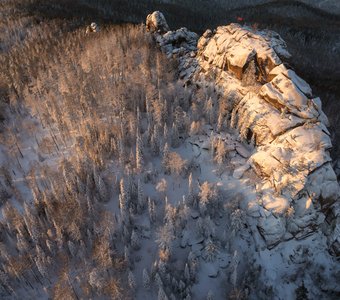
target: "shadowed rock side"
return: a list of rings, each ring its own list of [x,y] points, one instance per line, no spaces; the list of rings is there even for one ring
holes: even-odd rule
[[[184,28],[174,31],[165,31],[168,27],[164,18],[157,17],[161,13],[157,12],[148,16],[147,27],[152,29],[158,44],[168,56],[177,58],[179,62],[180,77],[188,83],[203,85],[208,82],[213,82],[220,95],[230,99],[230,109],[224,117],[230,118],[231,126],[237,128],[242,139],[254,144],[254,151],[248,161],[261,180],[256,183],[257,199],[247,205],[248,215],[258,219],[258,228],[270,249],[282,241],[293,238],[301,239],[313,233],[321,224],[325,224],[325,215],[332,215],[327,221],[327,233],[332,254],[340,255],[339,213],[335,204],[339,196],[339,187],[335,173],[332,168],[329,150],[332,147],[328,127],[328,120],[322,109],[321,100],[313,94],[309,85],[284,63],[290,56],[285,43],[277,33],[267,30],[259,31],[255,29],[237,24],[218,27],[214,32],[207,30],[199,40],[196,34]],[[161,28],[157,31],[157,23],[161,24]],[[155,19],[160,21],[150,24]]]

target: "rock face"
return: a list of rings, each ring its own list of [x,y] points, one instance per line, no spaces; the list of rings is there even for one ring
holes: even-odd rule
[[[216,31],[207,30],[197,42],[197,52],[195,48],[197,36],[185,29],[156,35],[156,40],[164,52],[169,56],[178,57],[181,77],[188,82],[192,81],[196,84],[203,85],[207,82],[214,83],[223,97],[230,99],[230,111],[226,116],[231,115],[231,126],[237,129],[241,138],[246,142],[251,142],[256,146],[248,162],[261,180],[257,185],[258,201],[254,207],[258,207],[258,212],[251,211],[250,215],[258,219],[258,227],[269,248],[288,238],[301,239],[313,233],[325,219],[324,213],[331,208],[339,196],[339,188],[336,175],[331,165],[329,150],[332,146],[328,129],[328,120],[322,110],[321,100],[314,96],[309,85],[292,70],[287,68],[285,62],[290,56],[285,43],[277,33],[268,30],[256,31],[249,27],[236,24],[218,27]],[[339,234],[333,233],[330,238],[334,253],[340,249]],[[235,172],[236,178],[240,176],[242,169]],[[339,227],[333,224],[336,233]]]

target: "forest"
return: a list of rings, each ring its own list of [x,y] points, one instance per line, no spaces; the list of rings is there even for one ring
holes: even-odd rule
[[[205,182],[199,186],[195,177],[198,164],[182,157],[176,150],[188,135],[202,132],[204,125],[214,126],[219,115],[224,115],[226,102],[217,104],[212,89],[199,90],[196,97],[176,78],[176,62],[167,60],[153,44],[151,37],[141,25],[119,25],[106,28],[94,35],[84,36],[84,29],[72,32],[68,37],[48,46],[46,50],[38,47],[34,33],[19,49],[12,49],[9,56],[8,77],[12,83],[7,115],[2,126],[2,166],[1,199],[2,207],[1,234],[1,277],[3,297],[19,297],[24,292],[34,298],[43,295],[57,299],[81,299],[95,297],[107,297],[111,299],[129,298],[136,283],[132,272],[143,235],[148,235],[137,221],[144,216],[155,230],[159,259],[143,270],[143,283],[148,290],[150,277],[159,281],[159,294],[170,288],[175,294],[174,299],[190,295],[190,285],[195,279],[196,258],[188,256],[183,268],[170,279],[166,275],[174,262],[171,258],[173,244],[187,226],[193,226],[188,220],[191,209],[199,210],[201,215],[195,226],[197,233],[208,238],[205,252],[208,257],[216,255],[216,243],[226,243],[215,236],[213,219],[222,209],[228,212],[231,231],[243,225],[236,201],[231,210],[219,201],[222,196],[214,184]],[[214,161],[223,169],[227,151],[217,140]],[[172,183],[173,187],[180,185],[184,195],[175,195],[178,199],[167,200],[167,185]],[[150,195],[143,192],[154,185],[156,190]],[[53,53],[51,61],[45,53]],[[30,50],[30,56],[20,55]],[[170,280],[170,286],[161,282]]]

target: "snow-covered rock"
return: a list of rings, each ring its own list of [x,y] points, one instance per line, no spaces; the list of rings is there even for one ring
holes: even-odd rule
[[[259,231],[264,238],[268,247],[272,247],[281,241],[293,238],[301,239],[313,233],[325,219],[324,212],[335,203],[339,195],[339,187],[336,174],[332,168],[330,153],[331,143],[327,116],[323,113],[321,100],[314,96],[310,86],[284,63],[290,56],[285,43],[277,33],[267,30],[258,30],[237,24],[218,27],[215,31],[207,30],[197,42],[197,36],[184,28],[163,34],[155,33],[156,41],[167,55],[178,57],[180,78],[202,86],[213,83],[223,98],[227,98],[231,117],[231,126],[237,128],[242,141],[251,143],[256,147],[252,152],[238,142],[232,142],[233,149],[230,153],[231,163],[234,167],[233,175],[237,180],[243,177],[248,166],[241,166],[247,162],[263,182],[256,189],[259,201],[253,200],[247,203],[247,215],[257,218]],[[336,246],[338,242],[334,236],[331,244]]]
[[[242,178],[243,174],[250,168],[250,165],[247,163],[243,165],[234,170],[233,177],[237,179],[238,179]]]
[[[269,248],[271,248],[275,246],[282,241],[286,231],[285,225],[282,219],[280,218],[275,217],[275,216],[271,214],[267,217],[264,217],[259,219],[258,227],[261,234],[265,239]]]
[[[245,141],[251,137],[256,147],[249,161],[252,167],[259,177],[268,182],[269,188],[257,191],[262,195],[261,203],[264,208],[258,226],[269,247],[278,243],[288,231],[298,239],[306,236],[316,229],[322,219],[322,208],[335,202],[340,190],[334,172],[330,166],[331,157],[328,150],[332,147],[327,127],[328,121],[322,110],[321,100],[314,97],[310,86],[292,70],[285,67],[284,60],[290,57],[285,43],[278,34],[271,31],[256,31],[246,26],[231,24],[232,25],[218,27],[214,35],[209,31],[199,39],[197,59],[201,68],[198,72],[205,74],[205,80],[215,80],[215,84],[223,89],[225,96],[238,95],[237,99],[233,104],[234,125],[238,128],[241,136]],[[291,212],[298,211],[289,230],[279,217],[284,218],[289,208]],[[249,72],[251,62],[255,67],[252,84],[245,87],[242,81],[246,73]],[[247,210],[248,215],[258,216],[257,203],[252,203]],[[238,178],[242,177],[242,170],[239,166],[233,173]],[[300,209],[304,205],[309,205],[309,209]],[[238,151],[244,157],[248,157],[243,153]],[[306,199],[305,194],[310,195]]]
[[[244,72],[251,60],[255,60],[263,79],[267,79],[269,72],[274,68],[282,63],[280,57],[289,59],[290,55],[286,49],[286,45],[279,35],[271,31],[266,31],[254,32],[251,28],[237,24],[231,24],[227,26],[221,26],[217,28],[216,32],[213,36],[208,32],[200,38],[198,43],[202,58],[210,64],[212,64],[220,69],[232,72],[238,79],[242,79]]]
[[[156,11],[151,14],[148,15],[146,21],[146,26],[149,31],[154,32],[159,32],[161,33],[168,32],[170,29],[163,14],[161,12],[157,11]]]
[[[86,34],[91,33],[95,33],[100,31],[99,26],[94,22],[93,22],[88,26],[86,28]]]

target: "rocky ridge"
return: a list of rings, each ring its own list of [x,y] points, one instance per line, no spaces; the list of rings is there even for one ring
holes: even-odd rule
[[[214,83],[220,95],[230,99],[229,112],[224,116],[238,130],[241,140],[254,145],[254,151],[247,161],[260,179],[256,184],[257,198],[246,204],[248,215],[257,219],[258,228],[268,247],[272,248],[282,241],[294,238],[302,239],[311,234],[321,226],[328,237],[330,249],[333,254],[340,255],[340,216],[338,207],[339,187],[335,173],[331,165],[329,150],[332,147],[328,127],[328,120],[322,110],[321,100],[313,94],[310,86],[291,69],[286,62],[290,57],[285,43],[277,33],[267,30],[261,30],[237,24],[218,27],[214,32],[208,30],[200,37],[184,28],[174,31],[170,30],[162,13],[156,12],[148,16],[146,26],[152,32],[158,44],[168,57],[175,57],[179,63],[180,77],[188,84],[204,85],[208,82]]]

